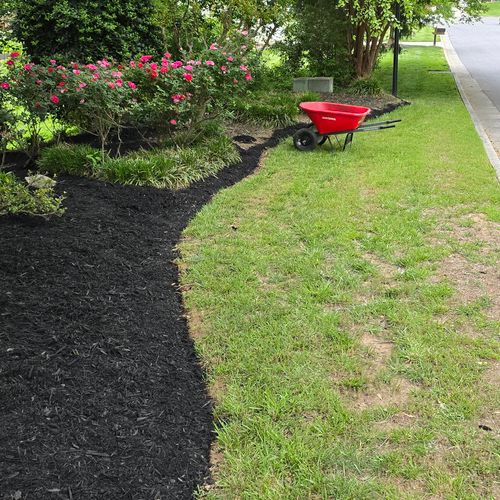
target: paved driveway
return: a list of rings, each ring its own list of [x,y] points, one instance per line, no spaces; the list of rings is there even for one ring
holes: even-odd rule
[[[450,40],[461,61],[485,93],[500,112],[500,26],[498,17],[484,17],[481,22],[467,25],[463,24],[450,26],[447,30]]]

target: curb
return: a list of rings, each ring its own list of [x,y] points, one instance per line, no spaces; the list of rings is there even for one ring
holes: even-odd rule
[[[484,101],[485,106],[490,107],[498,114],[498,111],[491,101],[482,90],[463,64],[459,58],[449,39],[448,35],[443,35],[441,39],[446,59],[454,78],[461,97],[471,117],[477,132],[483,142],[488,158],[496,173],[497,179],[500,182],[500,159],[496,151],[493,143],[489,137],[479,116],[475,110],[471,102],[474,95]]]

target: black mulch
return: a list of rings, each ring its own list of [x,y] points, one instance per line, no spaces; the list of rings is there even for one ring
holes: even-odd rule
[[[213,432],[211,404],[185,320],[178,282],[175,247],[184,228],[197,211],[220,189],[238,182],[257,167],[262,152],[293,132],[296,126],[276,132],[270,140],[241,151],[243,162],[185,190],[173,191],[105,184],[91,179],[60,176],[57,188],[66,192],[66,214],[60,218],[2,217],[0,225],[0,499],[80,499],[84,500],[127,499],[191,499],[194,491],[209,478],[209,453]]]

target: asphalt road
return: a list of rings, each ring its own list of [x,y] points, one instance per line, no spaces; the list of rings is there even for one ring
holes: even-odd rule
[[[484,17],[481,22],[470,24],[460,24],[449,26],[447,31],[451,42],[460,59],[471,75],[477,82],[481,88],[500,112],[500,26],[498,17]]]

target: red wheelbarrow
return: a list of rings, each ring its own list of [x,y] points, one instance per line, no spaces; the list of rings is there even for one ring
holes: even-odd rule
[[[293,137],[293,141],[296,148],[301,151],[310,151],[323,144],[333,136],[346,134],[343,147],[343,151],[352,142],[354,133],[360,132],[394,128],[396,123],[402,120],[391,120],[373,123],[363,124],[364,120],[371,111],[371,109],[366,107],[325,102],[303,102],[298,106],[311,118],[312,124],[307,128],[303,128],[297,131]]]

